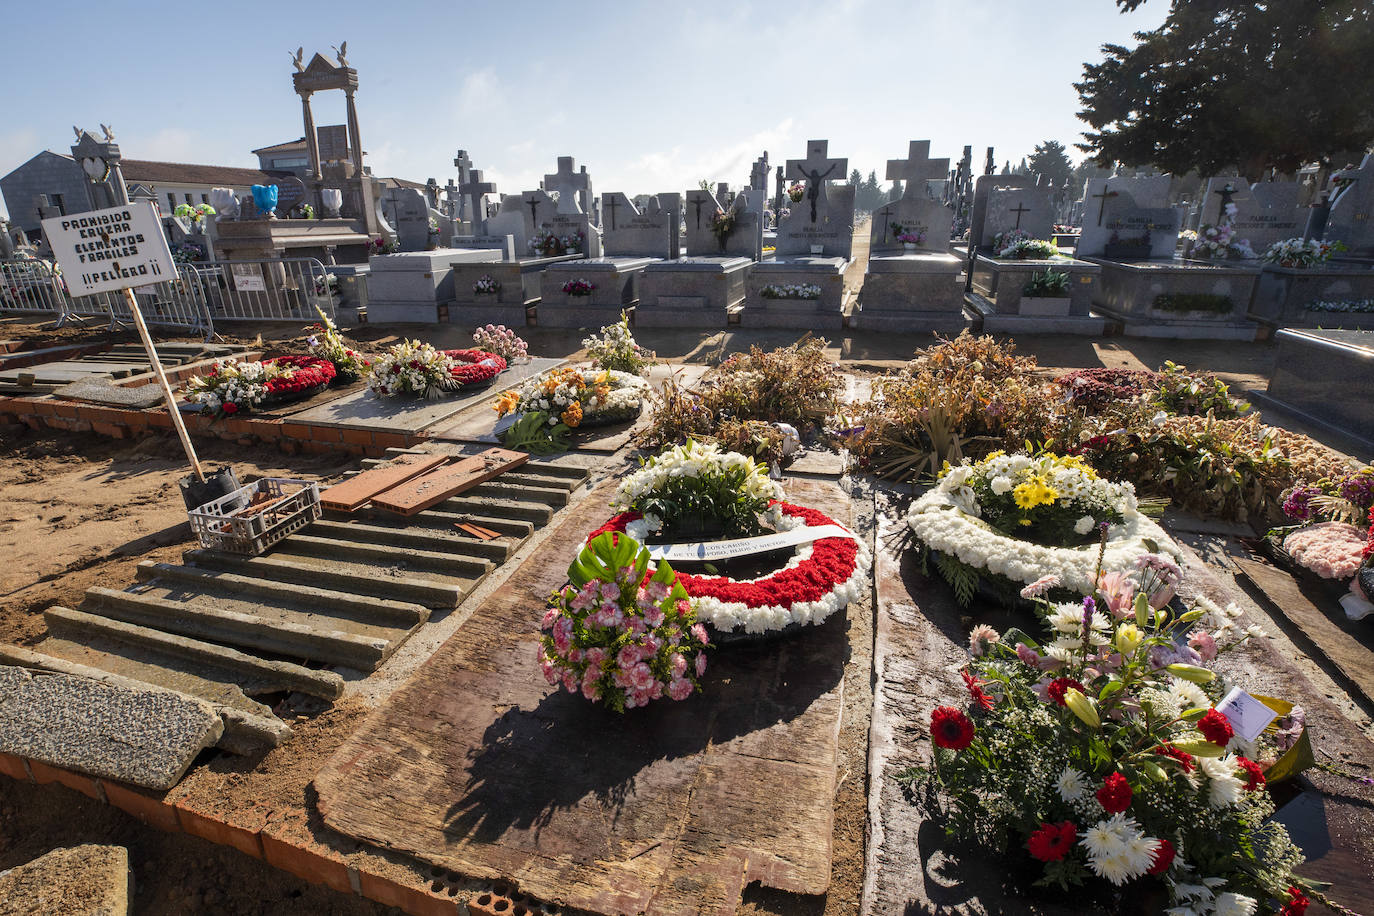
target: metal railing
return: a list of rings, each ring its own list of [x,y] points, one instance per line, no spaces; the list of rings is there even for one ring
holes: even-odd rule
[[[112,328],[133,320],[123,293],[102,293],[89,296],[71,297],[60,275],[48,261],[28,259],[0,262],[0,312],[50,313],[59,325],[96,318],[107,318]],[[214,333],[213,322],[200,281],[188,265],[180,265],[179,278],[136,288],[134,292],[146,322],[152,326],[172,327],[190,333],[200,333],[208,340]]]
[[[329,274],[321,261],[311,258],[274,259],[220,261],[187,265],[212,316],[219,321],[245,320],[266,321],[318,321],[317,307],[331,319],[335,318],[336,297],[331,291]]]

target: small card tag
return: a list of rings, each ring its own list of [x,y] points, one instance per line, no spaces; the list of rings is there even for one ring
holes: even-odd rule
[[[1273,710],[1240,688],[1235,687],[1214,707],[1227,718],[1235,732],[1247,740],[1254,741],[1277,716]]]

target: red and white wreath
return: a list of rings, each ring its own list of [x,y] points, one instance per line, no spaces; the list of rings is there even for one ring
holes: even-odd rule
[[[455,387],[463,387],[485,383],[507,368],[507,361],[499,355],[478,349],[454,349],[440,351],[454,363],[450,371]]]
[[[872,556],[859,540],[847,537],[828,537],[797,546],[794,555],[781,570],[752,580],[737,580],[726,577],[693,575],[678,571],[678,580],[692,598],[698,617],[718,631],[741,630],[749,635],[779,630],[791,624],[818,624],[866,593]],[[818,527],[838,524],[817,510],[778,501],[772,505],[782,512],[776,529],[781,533],[800,527]],[[640,512],[630,511],[616,515],[588,536],[589,541],[605,531],[624,532],[642,542],[649,532]]]

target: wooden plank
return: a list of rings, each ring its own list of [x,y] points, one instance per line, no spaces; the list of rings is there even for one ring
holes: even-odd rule
[[[783,639],[712,651],[701,694],[682,702],[662,701],[618,715],[545,683],[535,658],[541,597],[557,587],[587,531],[605,519],[614,480],[566,510],[539,554],[526,559],[504,587],[485,598],[459,630],[335,754],[313,780],[327,827],[464,875],[512,881],[536,898],[597,913],[734,914],[745,886],[755,882],[795,894],[822,895],[830,882],[836,770],[849,619],[844,613]],[[833,484],[800,480],[788,489],[793,499],[826,512],[847,525],[852,522],[850,495]],[[849,613],[867,613],[866,602]]]
[[[413,515],[527,462],[530,456],[526,453],[499,448],[492,448],[473,456],[461,459],[422,476],[413,478],[371,498],[373,505],[406,516]]]
[[[1300,584],[1292,575],[1267,563],[1230,552],[1229,556],[1243,575],[1262,593],[1270,605],[1295,625],[1325,659],[1369,702],[1374,703],[1374,650],[1369,643],[1374,641],[1366,623],[1349,621],[1336,603],[1328,613],[1314,604]]]
[[[449,459],[443,455],[401,455],[388,464],[362,472],[321,492],[321,502],[324,507],[347,512],[352,512],[364,505],[374,496],[444,464]]]

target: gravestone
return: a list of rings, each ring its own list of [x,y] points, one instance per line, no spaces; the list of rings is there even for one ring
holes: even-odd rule
[[[317,133],[319,157],[322,163],[328,162],[347,161],[351,159],[351,151],[348,145],[347,125],[326,125],[317,129]]]
[[[750,189],[763,191],[766,196],[769,169],[768,156],[766,150],[752,165],[749,185]]]
[[[385,199],[389,199],[392,205],[390,212],[400,251],[407,252],[423,251],[428,247],[429,235],[429,206],[424,194],[420,191],[412,188],[389,189]]]
[[[1366,155],[1360,167],[1337,172],[1332,177],[1349,183],[1333,196],[1323,235],[1323,240],[1343,242],[1349,250],[1348,255],[1356,257],[1374,257],[1374,186],[1374,155]]]
[[[903,182],[903,196],[876,209],[872,216],[870,232],[870,253],[903,251],[903,244],[896,240],[897,230],[912,228],[925,232],[925,240],[917,245],[918,251],[948,253],[952,213],[944,203],[931,199],[926,190],[928,180],[947,177],[949,159],[929,159],[930,141],[910,141],[908,157],[904,160],[887,160],[886,180]]]
[[[469,170],[467,179],[458,186],[458,192],[463,199],[462,212],[470,215],[464,220],[473,235],[486,233],[486,194],[496,193],[496,184],[484,180],[482,170]]]
[[[716,196],[707,191],[696,189],[687,193],[687,201],[684,207],[684,220],[686,227],[686,247],[688,255],[695,257],[747,257],[755,261],[760,257],[762,244],[762,210],[751,207],[751,202],[761,203],[762,191],[752,196],[748,193],[738,194],[727,210],[735,215],[735,225],[722,246],[712,229],[714,215],[717,211],[726,212],[727,208]]]
[[[793,255],[810,255],[842,258],[847,261],[851,257],[854,221],[854,187],[849,185],[829,186],[830,181],[844,181],[847,177],[848,158],[829,158],[827,140],[808,141],[806,158],[786,161],[786,178],[806,184],[804,199],[792,206],[790,214],[779,220],[775,245],[777,258]]]
[[[679,228],[681,212],[680,194],[663,194],[650,198],[642,212],[623,192],[606,192],[601,195],[603,249],[608,256],[636,256],[675,259],[680,255],[680,239]]]
[[[1047,240],[1051,238],[1054,212],[1049,188],[1039,184],[1034,177],[1021,175],[981,176],[976,183],[970,229],[970,244],[978,248],[991,248],[998,234],[1016,230],[1026,231],[1032,239]]]
[[[458,173],[458,182],[460,186],[468,182],[471,168],[473,163],[466,150],[460,149],[456,153],[453,163]],[[464,198],[460,203],[458,217],[460,221],[469,222],[475,217],[468,209],[469,202]]]
[[[563,215],[590,214],[592,210],[590,198],[592,183],[584,165],[579,172],[574,171],[575,163],[574,156],[560,156],[557,160],[557,172],[544,175],[544,190],[557,192],[558,213]]]
[[[1135,256],[1136,260],[1173,258],[1184,210],[1169,205],[1170,175],[1137,178],[1088,179],[1084,197],[1086,209],[1082,230],[1076,250],[1077,257],[1112,257],[1106,247],[1144,241],[1148,234],[1149,249],[1147,253]]]
[[[1208,179],[1199,210],[1198,225],[1219,225],[1225,216],[1223,209],[1227,200],[1237,208],[1230,220],[1236,231],[1236,239],[1248,241],[1255,252],[1260,255],[1273,243],[1305,235],[1310,209],[1299,204],[1303,188],[1299,182],[1264,182],[1248,187],[1242,177]]]

